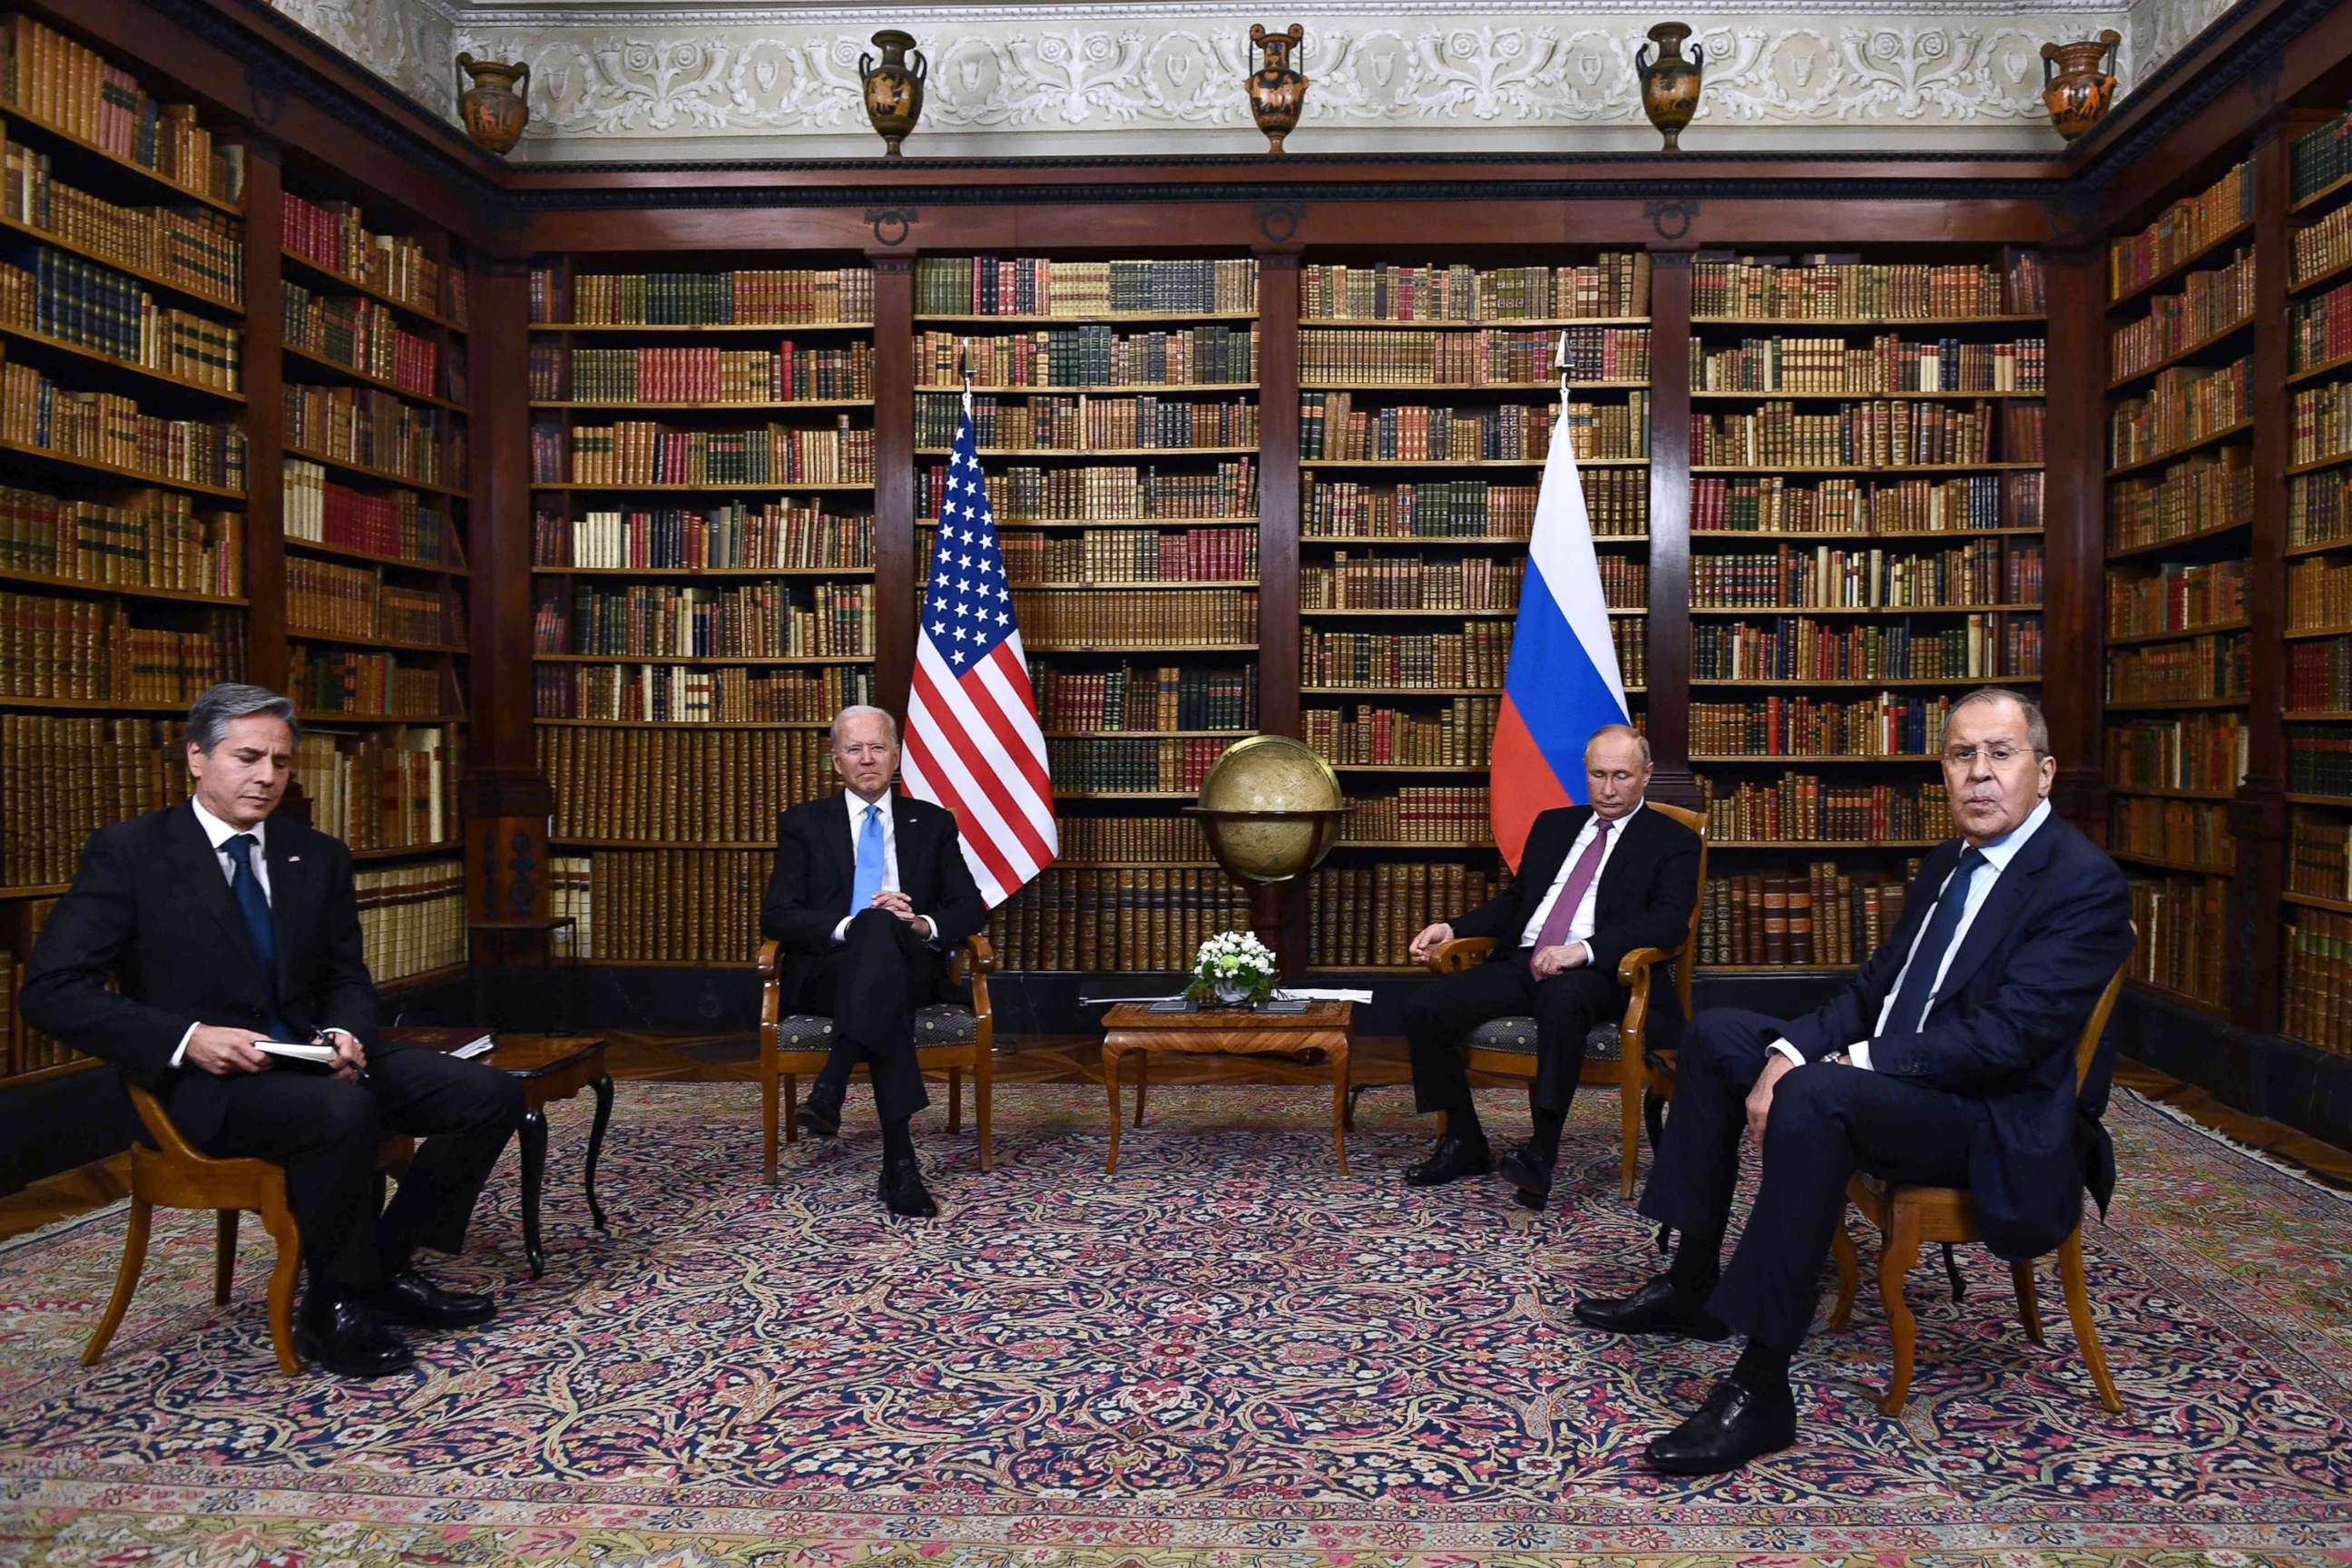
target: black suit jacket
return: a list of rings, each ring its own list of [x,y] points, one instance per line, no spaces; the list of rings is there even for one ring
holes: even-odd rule
[[[1612,978],[1625,953],[1643,947],[1675,948],[1685,940],[1698,891],[1699,837],[1663,813],[1645,806],[1622,821],[1596,889],[1591,967]],[[1546,810],[1532,824],[1517,875],[1508,889],[1452,923],[1456,936],[1494,938],[1496,961],[1513,959],[1521,935],[1592,813],[1589,805]],[[1657,984],[1652,989],[1650,1044],[1671,1049],[1678,1040],[1682,1022],[1678,999],[1672,986]]]
[[[2103,850],[2053,814],[2021,846],[1970,923],[1920,1030],[1894,1029],[1871,1044],[1871,1068],[1979,1100],[1989,1112],[1971,1144],[1968,1183],[1986,1243],[2003,1258],[2030,1258],[2056,1247],[2079,1219],[2081,1192],[2087,1184],[2104,1208],[2113,1183],[2113,1151],[2102,1121],[2112,1050],[2103,1045],[2078,1095],[2073,1048],[2103,989],[2130,952],[2129,898],[2125,877]],[[1834,998],[1787,1029],[1787,1038],[1810,1060],[1874,1037],[1879,1014],[1963,846],[1957,838],[1931,851],[1908,893],[1899,927]]]
[[[52,912],[26,964],[19,1006],[32,1026],[113,1065],[127,1079],[156,1094],[182,1134],[201,1147],[218,1129],[232,1079],[169,1062],[192,1023],[264,1030],[269,1008],[250,938],[217,859],[189,803],[100,828],[87,844],[72,887]],[[340,841],[291,819],[275,818],[265,832],[279,1016],[300,1037],[330,1025],[352,1031],[373,1058],[379,1053],[377,1000],[364,961],[349,851]]]
[[[855,858],[847,810],[838,791],[779,813],[777,857],[762,906],[761,931],[782,945],[780,984],[786,1007],[794,1005],[811,964],[834,951],[833,929],[846,915],[855,883]],[[937,973],[930,977],[934,995],[944,990],[948,960],[966,939],[984,925],[988,910],[962,855],[954,816],[943,807],[895,792],[889,798],[900,884],[917,913],[931,919],[940,952]]]

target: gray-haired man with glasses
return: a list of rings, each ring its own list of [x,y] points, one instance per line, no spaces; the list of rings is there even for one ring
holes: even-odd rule
[[[1716,1340],[1744,1334],[1744,1352],[1698,1411],[1645,1449],[1653,1467],[1681,1475],[1727,1471],[1793,1442],[1796,1413],[1787,1369],[1811,1321],[1823,1266],[1857,1170],[1903,1184],[1968,1187],[1989,1246],[2003,1258],[2030,1258],[2056,1247],[2076,1222],[2086,1184],[2103,1206],[2113,1184],[2112,1154],[2098,1118],[2106,1092],[2104,1058],[2077,1096],[2072,1045],[2131,943],[2126,883],[2107,855],[2053,813],[2047,798],[2056,770],[2042,710],[2021,692],[1991,688],[1973,691],[1951,710],[1941,758],[1957,837],[1927,855],[1895,931],[1833,999],[1790,1023],[1732,1008],[1703,1011],[1684,1036],[1668,1128],[1640,1211],[1682,1235],[1671,1268],[1630,1297],[1579,1301],[1577,1318],[1604,1331]],[[1763,1155],[1759,1196],[1727,1272],[1719,1265],[1744,1131]]]

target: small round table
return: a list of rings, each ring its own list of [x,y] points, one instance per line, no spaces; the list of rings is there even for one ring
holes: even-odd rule
[[[595,1105],[584,1163],[584,1191],[595,1228],[609,1234],[608,1223],[596,1195],[596,1169],[613,1104],[613,1082],[606,1066],[606,1043],[601,1037],[544,1035],[503,1035],[497,1037],[492,1050],[475,1059],[521,1080],[528,1108],[520,1131],[522,1212],[526,1253],[533,1279],[543,1275],[545,1258],[541,1238],[540,1209],[548,1134],[544,1106],[574,1097],[584,1089],[594,1094]]]
[[[1334,1099],[1333,1131],[1339,1171],[1348,1173],[1344,1142],[1349,1069],[1350,1001],[1318,1001],[1297,1015],[1212,1008],[1185,1013],[1154,1013],[1149,1004],[1122,1003],[1107,1011],[1100,1060],[1112,1118],[1107,1172],[1116,1173],[1120,1137],[1119,1067],[1125,1056],[1135,1053],[1138,1062],[1135,1125],[1142,1125],[1150,1056],[1153,1052],[1194,1054],[1301,1056],[1320,1049],[1330,1065]]]

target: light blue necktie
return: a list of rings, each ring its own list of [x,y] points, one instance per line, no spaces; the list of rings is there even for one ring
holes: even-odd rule
[[[850,914],[852,919],[872,906],[874,896],[883,888],[886,873],[885,847],[878,802],[866,805],[857,845]]]

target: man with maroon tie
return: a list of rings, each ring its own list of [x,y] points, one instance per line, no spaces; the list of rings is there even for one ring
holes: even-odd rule
[[[1523,1205],[1540,1209],[1549,1199],[1560,1131],[1576,1087],[1590,1028],[1622,1016],[1628,999],[1614,973],[1623,954],[1644,946],[1674,947],[1685,938],[1696,896],[1700,838],[1683,825],[1642,805],[1653,769],[1648,741],[1627,725],[1608,725],[1594,732],[1584,752],[1591,806],[1557,807],[1536,817],[1517,879],[1507,889],[1455,921],[1433,923],[1414,938],[1409,952],[1416,963],[1456,937],[1491,937],[1496,942],[1489,961],[1467,972],[1440,976],[1417,988],[1403,1008],[1419,1111],[1446,1111],[1447,1128],[1426,1158],[1406,1170],[1409,1185],[1432,1185],[1495,1169],[1457,1046],[1474,1028],[1496,1017],[1531,1015],[1537,1022],[1537,1075],[1529,1091],[1534,1132],[1501,1162]],[[1670,1049],[1682,1025],[1673,987],[1653,987],[1651,1039]]]

